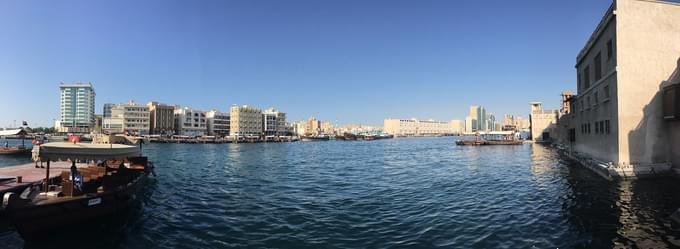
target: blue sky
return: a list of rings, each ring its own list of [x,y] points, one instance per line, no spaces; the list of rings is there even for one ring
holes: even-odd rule
[[[13,120],[27,120],[31,126],[49,126],[58,115],[58,82],[92,82],[96,90],[97,113],[101,113],[103,103],[133,100],[143,103],[153,100],[208,110],[212,108],[227,110],[233,104],[249,104],[264,108],[271,107],[287,112],[291,121],[312,116],[341,123],[360,123],[381,125],[385,117],[452,119],[464,119],[469,105],[482,105],[498,116],[507,113],[527,115],[530,101],[543,101],[547,107],[557,107],[561,90],[575,88],[575,58],[611,2],[606,0],[550,1],[362,1],[288,1],[268,0],[236,1],[34,1],[0,0],[0,127],[12,125]]]

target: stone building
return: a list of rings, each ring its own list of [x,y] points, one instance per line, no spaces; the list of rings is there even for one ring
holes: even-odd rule
[[[680,150],[674,149],[680,145],[680,127],[677,121],[664,118],[664,93],[678,84],[678,74],[680,59],[680,4],[660,1],[626,0],[618,0],[611,5],[576,59],[577,83],[577,95],[571,99],[571,113],[566,119],[569,123],[569,130],[573,135],[569,144],[570,150],[581,158],[587,158],[612,166],[610,171],[624,176],[646,172],[661,172],[669,170],[671,165],[680,166]],[[666,98],[668,103],[677,103],[670,98]]]
[[[558,122],[559,114],[559,110],[544,110],[541,102],[531,102],[530,125],[530,136],[533,141],[539,141],[544,142],[552,141],[558,131],[556,126]]]

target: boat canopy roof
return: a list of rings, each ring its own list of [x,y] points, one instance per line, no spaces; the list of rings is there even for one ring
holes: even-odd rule
[[[39,146],[38,156],[42,161],[71,160],[105,160],[141,156],[141,150],[139,147],[135,146],[119,144],[89,144],[79,143],[57,142],[51,142]]]
[[[21,135],[25,135],[27,134],[25,130],[23,129],[8,129],[6,130],[0,130],[0,136],[6,136]]]
[[[465,135],[473,135],[471,136],[478,135],[512,135],[516,132],[512,131],[492,131],[488,132],[466,132],[462,134]]]

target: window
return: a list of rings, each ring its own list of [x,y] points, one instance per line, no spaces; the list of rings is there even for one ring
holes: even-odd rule
[[[604,99],[605,101],[609,100],[610,96],[610,92],[609,85],[605,85],[603,89],[604,93]]]
[[[590,96],[587,96],[587,109],[590,109],[591,105],[591,101]]]
[[[605,131],[604,125],[604,121],[600,121],[599,124],[600,133],[603,134],[604,134],[604,129]]]
[[[590,86],[590,70],[589,66],[586,66],[583,73],[584,75],[584,90],[587,90]]]
[[[595,134],[598,134],[599,132],[599,122],[595,122]]]
[[[599,133],[603,134],[604,132],[604,121],[600,121],[598,122],[599,126],[598,124],[599,129]]]
[[[678,88],[679,84],[674,84],[664,88],[662,91],[662,99],[663,107],[662,107],[664,119],[669,120],[677,120],[680,116],[680,100],[678,97]]]
[[[606,134],[610,134],[610,120],[605,120],[605,124]]]
[[[610,61],[613,56],[613,43],[612,39],[609,39],[607,43],[607,61]]]
[[[594,106],[597,106],[599,102],[599,98],[598,93],[596,90],[594,93]]]
[[[577,88],[579,92],[581,92],[585,90],[582,87],[582,75],[580,71],[577,74]]]
[[[591,132],[591,123],[588,123],[587,126],[587,133],[590,134]]]
[[[601,56],[601,52],[598,52],[594,59],[594,75],[595,73],[594,78],[596,82],[602,78],[602,69]]]

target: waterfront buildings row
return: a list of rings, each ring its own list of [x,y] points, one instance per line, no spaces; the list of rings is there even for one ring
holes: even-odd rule
[[[628,0],[618,0],[613,2],[585,45],[576,57],[576,95],[563,94],[561,110],[554,125],[541,132],[532,114],[532,134],[557,133],[550,138],[565,147],[569,155],[605,176],[617,175],[624,177],[673,171],[680,172],[680,150],[674,149],[680,147],[680,49],[680,4],[662,1]]]
[[[70,84],[60,83],[60,119],[54,123],[57,131],[63,133],[75,133],[84,134],[94,132],[113,134],[123,133],[137,135],[157,134],[161,135],[202,136],[279,136],[288,135],[293,131],[286,121],[286,114],[272,108],[263,111],[259,108],[248,106],[232,106],[227,114],[215,109],[206,112],[188,107],[181,107],[177,105],[168,105],[157,102],[150,102],[146,105],[141,105],[131,101],[127,103],[117,104],[107,103],[103,105],[103,115],[94,115],[95,95],[93,84],[75,83]]]
[[[302,136],[314,136],[335,134],[339,134],[334,127],[331,122],[327,121],[321,121],[314,117],[311,117],[307,120],[299,121],[293,123],[292,129],[293,133]]]
[[[488,113],[486,109],[482,106],[472,105],[469,109],[469,115],[466,117],[461,126],[463,132],[469,133],[495,131],[521,131],[528,130],[529,126],[529,120],[516,115],[505,114],[503,118],[503,122],[500,122],[493,113]]]
[[[384,120],[384,131],[389,134],[400,136],[419,136],[446,135],[468,133],[506,130],[513,131],[524,131],[529,129],[529,120],[521,117],[506,114],[504,123],[497,122],[494,114],[487,114],[486,109],[480,106],[471,106],[469,115],[463,120],[439,121],[434,120],[404,119],[395,119],[389,118]]]

